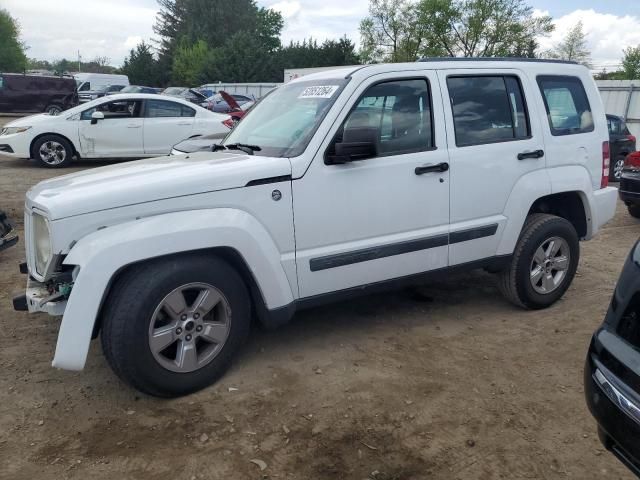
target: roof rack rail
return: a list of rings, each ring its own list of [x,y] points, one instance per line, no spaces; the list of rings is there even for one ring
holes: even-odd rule
[[[462,62],[487,61],[518,62],[545,63],[567,64],[578,65],[580,63],[569,60],[547,59],[530,58],[520,57],[425,57],[418,60],[418,62],[431,62],[454,61]]]

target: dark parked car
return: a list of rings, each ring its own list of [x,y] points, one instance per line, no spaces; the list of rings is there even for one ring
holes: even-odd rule
[[[13,245],[18,242],[18,237],[13,224],[7,217],[7,215],[0,209],[0,250],[3,250]]]
[[[161,92],[163,95],[167,95],[176,97],[181,98],[190,102],[200,105],[206,100],[206,96],[196,90],[185,87],[169,87]]]
[[[222,94],[224,92],[220,92],[206,99],[202,106],[212,111],[219,113],[228,113],[237,109],[244,104],[250,102],[255,102],[255,99],[247,96],[236,94],[229,94],[235,101],[237,105],[232,105],[226,100]]]
[[[640,243],[636,243],[625,263],[603,324],[594,334],[586,360],[584,379],[586,400],[590,410],[597,421],[599,437],[604,446],[610,451],[640,478]]]
[[[0,112],[7,113],[38,113],[43,112],[55,115],[78,104],[78,97],[76,89],[76,83],[73,77],[65,77],[0,73]]]
[[[79,99],[80,103],[83,103],[112,94],[120,93],[125,87],[124,85],[108,85],[104,86],[101,86],[91,90],[82,91],[79,95]]]
[[[625,159],[619,186],[619,197],[626,205],[630,214],[636,218],[640,218],[640,152],[631,152]]]
[[[624,161],[628,154],[636,150],[636,137],[632,135],[628,129],[624,119],[618,116],[606,114],[609,133],[610,151],[610,181],[618,181],[620,180],[624,164]]]

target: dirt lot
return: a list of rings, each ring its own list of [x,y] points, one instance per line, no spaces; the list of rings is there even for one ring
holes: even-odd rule
[[[190,397],[168,401],[144,397],[120,383],[108,367],[95,341],[85,371],[76,373],[51,369],[59,321],[43,315],[32,316],[11,311],[10,296],[24,287],[24,278],[16,270],[24,254],[22,244],[0,254],[0,369],[0,479],[357,479],[628,479],[633,478],[597,441],[595,425],[583,401],[582,367],[591,332],[600,324],[624,258],[640,232],[640,225],[620,206],[617,217],[591,242],[584,244],[579,272],[570,291],[554,308],[541,312],[523,312],[503,301],[490,275],[479,271],[418,289],[370,297],[300,313],[293,323],[275,332],[255,331],[231,371],[216,385]],[[87,162],[63,171],[43,170],[30,163],[0,157],[0,207],[20,221],[25,190],[42,179],[94,166]]]

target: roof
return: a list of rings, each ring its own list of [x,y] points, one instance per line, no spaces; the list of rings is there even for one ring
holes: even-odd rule
[[[529,58],[519,57],[425,57],[417,61],[421,62],[518,62],[541,63],[569,64],[574,65],[580,65],[577,62],[568,60],[548,59]]]

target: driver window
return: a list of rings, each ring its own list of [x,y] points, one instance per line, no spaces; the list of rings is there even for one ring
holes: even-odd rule
[[[78,90],[79,91],[86,91],[90,90],[90,82],[84,82],[80,87]]]
[[[141,109],[141,101],[137,100],[119,100],[117,101],[109,102],[98,105],[96,107],[83,111],[80,120],[91,120],[92,114],[96,111],[102,112],[104,114],[105,120],[113,119],[132,118],[139,118]]]
[[[413,79],[384,82],[374,85],[366,91],[344,123],[342,131],[342,141],[349,141],[350,133],[363,129],[374,129],[377,145],[378,156],[385,156],[422,151],[434,148],[431,110],[432,106],[429,85],[426,79]]]

